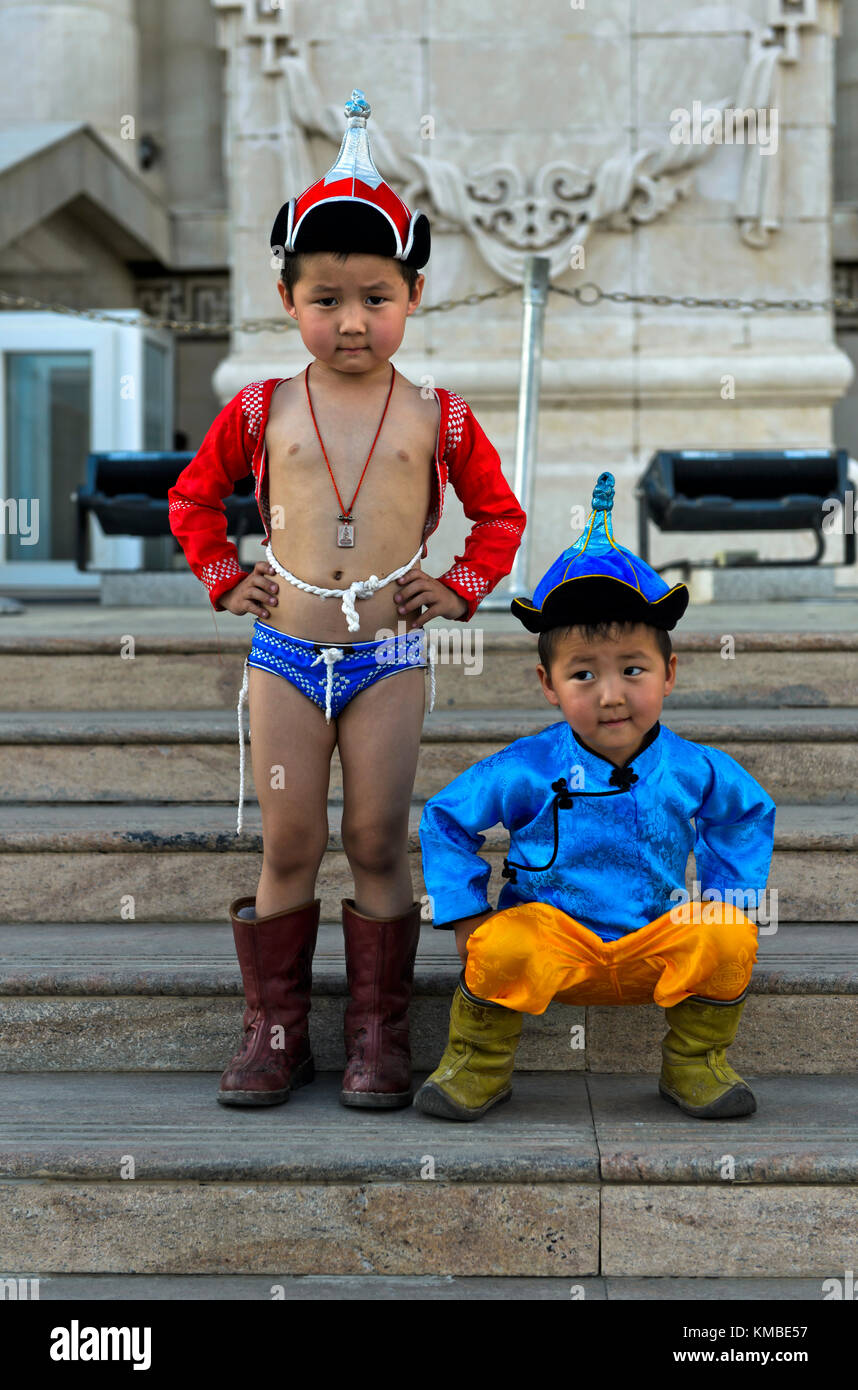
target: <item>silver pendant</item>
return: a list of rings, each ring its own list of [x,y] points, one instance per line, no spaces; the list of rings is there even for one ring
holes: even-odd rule
[[[355,543],[354,538],[354,524],[350,518],[345,518],[341,517],[337,530],[337,545],[342,548],[353,547]]]

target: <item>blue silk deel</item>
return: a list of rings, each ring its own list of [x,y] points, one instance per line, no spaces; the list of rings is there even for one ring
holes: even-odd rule
[[[538,872],[517,867],[514,881],[504,882],[497,904],[499,910],[534,901],[551,903],[608,942],[647,925],[684,898],[687,855],[693,849],[702,896],[713,889],[727,901],[754,906],[767,881],[772,856],[776,807],[771,797],[735,759],[717,749],[686,740],[664,726],[628,765],[637,778],[627,790],[611,796],[582,796],[574,794],[616,790],[615,765],[580,743],[567,722],[560,720],[533,736],[522,738],[466,770],[426,804],[420,824],[424,882],[432,900],[434,925],[438,928],[492,909],[487,897],[492,866],[477,854],[486,839],[482,832],[500,824],[510,831],[509,859],[519,865],[548,865],[554,849],[555,794],[551,785],[564,776],[574,799],[572,808],[559,811],[558,853],[551,867]]]

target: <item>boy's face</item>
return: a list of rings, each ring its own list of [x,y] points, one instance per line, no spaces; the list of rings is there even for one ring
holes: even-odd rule
[[[402,343],[406,318],[419,306],[425,277],[418,275],[413,295],[393,259],[372,254],[354,253],[343,262],[330,253],[317,252],[302,256],[302,273],[291,292],[278,280],[278,289],[286,312],[297,320],[304,343],[317,361],[346,376],[362,376],[382,369]]]
[[[619,767],[634,754],[645,735],[660,716],[663,701],[675,685],[676,655],[672,653],[667,673],[652,630],[641,623],[622,632],[614,625],[608,638],[586,641],[577,627],[557,642],[549,672],[541,664],[537,668],[544,694],[550,703],[558,707],[571,727],[589,745]]]

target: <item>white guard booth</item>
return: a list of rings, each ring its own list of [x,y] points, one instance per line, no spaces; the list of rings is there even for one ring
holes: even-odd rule
[[[0,589],[9,596],[56,597],[99,593],[98,569],[141,569],[144,562],[144,538],[105,537],[98,523],[90,518],[90,572],[82,574],[75,565],[75,506],[70,496],[86,479],[86,463],[89,452],[116,450],[170,450],[173,442],[173,342],[169,332],[144,326],[140,309],[104,310],[126,322],[102,322],[46,311],[0,313]]]

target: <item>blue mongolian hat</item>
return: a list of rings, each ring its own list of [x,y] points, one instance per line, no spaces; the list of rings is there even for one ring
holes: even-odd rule
[[[683,582],[669,588],[659,574],[637,555],[614,542],[610,515],[614,497],[614,476],[607,472],[599,474],[592,498],[590,515],[580,538],[557,558],[538,584],[532,600],[518,597],[511,602],[511,611],[530,632],[539,633],[555,627],[581,625],[605,621],[641,622],[662,630],[672,629],[685,612],[690,593]]]

